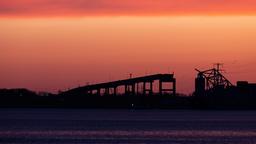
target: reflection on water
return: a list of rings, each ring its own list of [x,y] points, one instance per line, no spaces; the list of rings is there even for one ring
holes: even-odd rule
[[[256,143],[256,116],[254,111],[190,111],[146,110],[98,110],[54,109],[0,109],[0,143],[153,143],[179,143],[183,144],[188,143],[209,143],[214,144],[225,143],[230,144],[239,143]]]

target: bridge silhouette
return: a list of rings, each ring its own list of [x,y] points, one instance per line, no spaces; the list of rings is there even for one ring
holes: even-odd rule
[[[153,74],[155,75],[151,75],[140,77],[132,78],[121,80],[109,82],[90,85],[88,85],[72,89],[62,93],[64,95],[76,96],[89,95],[97,95],[101,96],[108,95],[113,95],[115,96],[119,94],[128,95],[154,95],[152,94],[161,95],[167,93],[174,96],[176,95],[176,79],[174,78],[174,74]],[[157,93],[154,93],[153,88],[155,84],[155,81],[158,81],[158,89]],[[124,93],[121,93],[120,88],[120,87],[123,88]],[[167,83],[171,85],[167,87],[163,85]],[[140,86],[142,86],[142,89],[140,89]]]
[[[206,70],[201,70],[195,69],[198,73],[195,79],[195,90],[193,94],[189,95],[176,94],[176,79],[174,78],[174,74],[157,74],[125,79],[103,83],[93,84],[75,88],[56,94],[47,93],[43,95],[37,93],[26,89],[0,89],[0,95],[1,99],[0,103],[0,107],[60,107],[67,108],[71,107],[78,108],[162,108],[201,109],[214,109],[218,108],[225,109],[256,109],[256,84],[245,81],[238,81],[237,85],[233,85],[221,72],[218,65],[217,68],[214,68]]]

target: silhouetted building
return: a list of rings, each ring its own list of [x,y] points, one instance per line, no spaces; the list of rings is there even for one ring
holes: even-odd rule
[[[204,81],[206,81],[202,74],[200,72],[197,76],[197,78],[195,80],[195,95],[198,96],[204,96],[205,92],[205,90],[206,82]]]
[[[256,97],[256,83],[250,83],[246,81],[238,81],[237,84],[237,88],[239,95],[247,97],[245,96],[249,97],[247,96],[252,96]]]

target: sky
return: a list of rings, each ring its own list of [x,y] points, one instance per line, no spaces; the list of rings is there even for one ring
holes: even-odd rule
[[[128,78],[131,72],[134,77],[158,73],[174,73],[177,80],[177,88],[180,93],[191,93],[194,89],[195,67],[203,70],[210,68],[217,62],[224,63],[225,74],[234,84],[239,80],[247,80],[251,82],[256,82],[256,58],[256,0],[250,0],[126,0],[10,0],[0,0],[0,68],[0,88],[27,88],[37,91],[57,92],[83,85]]]

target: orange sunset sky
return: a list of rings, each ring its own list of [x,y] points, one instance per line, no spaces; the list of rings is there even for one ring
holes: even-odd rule
[[[0,0],[0,88],[28,88],[32,90],[55,92],[82,85],[128,78],[131,72],[134,76],[141,76],[146,74],[165,73],[170,73],[174,72],[177,79],[178,92],[191,93],[194,89],[194,79],[196,75],[194,68],[205,69],[212,67],[213,63],[220,62],[225,64],[225,74],[234,84],[238,80],[247,80],[251,82],[256,82],[256,0],[251,0]]]

